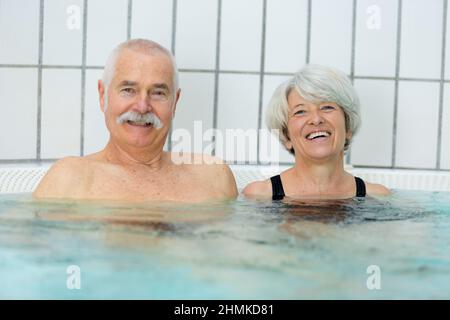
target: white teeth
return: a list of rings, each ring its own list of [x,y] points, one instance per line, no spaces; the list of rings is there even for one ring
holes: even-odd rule
[[[319,132],[314,132],[307,135],[306,138],[310,140],[311,140],[315,138],[320,136],[324,136],[326,137],[330,136],[330,133],[323,131],[317,131]]]
[[[151,123],[144,122],[140,122],[128,121],[129,124],[135,125],[139,125],[144,126],[149,124]]]

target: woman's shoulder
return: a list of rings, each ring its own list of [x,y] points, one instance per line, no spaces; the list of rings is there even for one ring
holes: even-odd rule
[[[272,188],[270,179],[266,179],[266,180],[259,181],[255,181],[248,184],[242,191],[242,193],[246,196],[256,196],[271,197],[272,195]]]

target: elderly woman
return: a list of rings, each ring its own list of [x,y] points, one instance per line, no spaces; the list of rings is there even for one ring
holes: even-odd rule
[[[349,147],[352,137],[357,133],[360,123],[359,99],[348,77],[339,70],[317,65],[307,65],[290,79],[277,88],[269,104],[266,116],[266,122],[269,129],[278,129],[280,142],[295,156],[295,166],[267,180],[254,182],[247,185],[243,192],[246,196],[256,196],[271,197],[275,200],[279,200],[285,197],[294,198],[312,198],[341,199],[371,195],[389,195],[389,190],[384,186],[365,182],[361,179],[352,175],[344,170],[344,152]]]

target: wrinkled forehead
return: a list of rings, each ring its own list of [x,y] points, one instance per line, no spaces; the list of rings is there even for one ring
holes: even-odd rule
[[[287,89],[286,98],[287,104],[289,109],[290,109],[294,108],[300,104],[308,105],[312,104],[315,105],[319,105],[323,103],[330,103],[338,107],[340,107],[336,102],[326,99],[310,95],[311,94],[306,94],[302,95],[298,89],[294,87]]]
[[[173,86],[173,68],[171,60],[165,53],[156,51],[151,53],[137,51],[126,49],[119,56],[116,63],[114,76],[111,83],[116,84],[124,80],[128,80],[137,82],[146,85],[153,83],[166,83],[171,90]]]
[[[286,97],[287,103],[290,110],[300,104],[315,104],[321,101],[316,100],[312,101],[307,99],[300,94],[299,90],[294,87],[295,88],[290,88],[287,90]]]

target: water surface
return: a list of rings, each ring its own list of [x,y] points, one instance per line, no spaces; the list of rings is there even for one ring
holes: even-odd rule
[[[428,298],[450,299],[450,193],[432,192],[395,191],[391,197],[324,201],[291,201],[279,202],[239,199],[235,201],[194,205],[159,203],[136,204],[89,202],[34,202],[30,194],[0,195],[0,298],[77,299],[103,298],[148,299],[378,299]],[[81,273],[81,290],[69,290],[66,284],[68,278],[67,269],[70,265],[79,266]],[[380,268],[380,289],[369,290],[366,283],[369,276],[366,269],[373,264]]]

